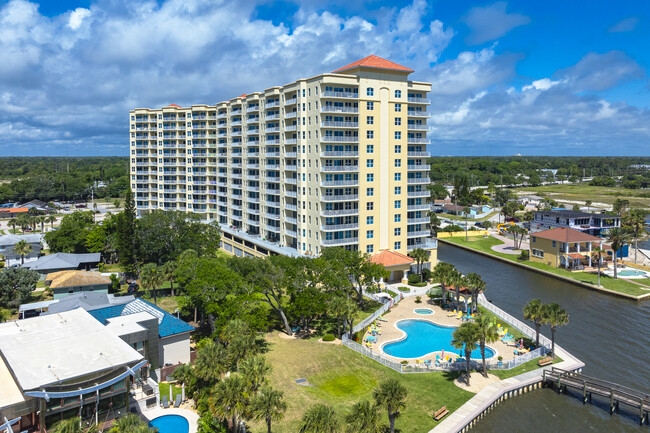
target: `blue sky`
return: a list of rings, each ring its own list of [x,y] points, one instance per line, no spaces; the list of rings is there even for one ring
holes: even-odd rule
[[[471,2],[462,0],[370,2],[343,0],[326,1],[182,0],[135,1],[122,0],[29,2],[24,0],[0,1],[0,130],[4,131],[0,155],[128,155],[128,110],[137,107],[157,107],[173,103],[183,105],[218,102],[230,97],[326,72],[373,53],[414,69],[411,79],[431,82],[431,154],[437,155],[650,155],[650,49],[650,1],[527,1]]]

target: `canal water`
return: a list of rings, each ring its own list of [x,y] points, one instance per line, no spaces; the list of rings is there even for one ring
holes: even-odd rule
[[[556,343],[586,363],[583,373],[650,393],[650,301],[640,303],[602,294],[454,247],[440,243],[438,258],[454,265],[464,274],[475,272],[481,275],[486,284],[485,296],[501,308],[523,321],[523,307],[530,299],[539,298],[545,303],[557,302],[569,313],[570,323],[556,331]],[[566,432],[627,432],[650,431],[648,425],[641,427],[638,423],[638,414],[621,404],[621,415],[609,415],[607,402],[583,405],[580,396],[570,397],[559,395],[549,389],[540,389],[504,402],[474,427],[471,432],[534,432],[547,430]],[[541,332],[550,337],[549,327],[543,327]]]

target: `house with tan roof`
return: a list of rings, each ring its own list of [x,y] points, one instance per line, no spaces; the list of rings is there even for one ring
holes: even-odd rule
[[[59,271],[48,274],[45,278],[45,282],[53,292],[55,300],[69,295],[70,294],[82,292],[94,292],[107,293],[111,283],[110,278],[105,276],[98,272],[84,271],[78,271]]]
[[[582,270],[586,266],[596,266],[598,262],[598,255],[596,248],[603,248],[603,238],[598,237],[573,229],[565,227],[562,227],[553,229],[532,233],[530,237],[530,260],[534,262],[544,263],[550,266],[561,267],[571,270]]]
[[[374,263],[382,265],[390,274],[387,283],[400,283],[407,284],[408,280],[407,279],[409,272],[417,273],[417,268],[416,261],[412,258],[396,251],[388,250],[382,250],[373,255],[370,260]],[[423,264],[423,268],[427,268],[432,269],[437,262],[437,249],[429,250],[430,254],[429,262]]]

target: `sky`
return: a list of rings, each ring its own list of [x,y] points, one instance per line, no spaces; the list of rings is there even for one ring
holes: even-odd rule
[[[432,155],[650,155],[650,2],[643,0],[591,1],[513,1],[417,0],[405,1],[305,0],[301,1],[209,0],[62,0],[52,1],[0,0],[0,156],[45,156],[128,155],[129,109],[157,108],[173,103],[180,105],[213,104],[243,94],[329,72],[372,53],[416,70],[409,79],[432,82],[430,132]]]

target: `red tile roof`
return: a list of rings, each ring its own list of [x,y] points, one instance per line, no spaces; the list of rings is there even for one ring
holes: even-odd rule
[[[562,227],[533,233],[532,232],[531,236],[539,237],[544,239],[548,239],[567,243],[586,242],[603,241],[603,239],[595,236],[593,236],[571,228]]]
[[[174,104],[171,104],[167,106],[170,107],[181,108],[183,108],[178,105]]]
[[[29,208],[25,207],[22,207],[18,208],[8,208],[0,209],[0,213],[21,213],[28,212]]]
[[[406,255],[394,251],[384,250],[377,253],[371,257],[371,262],[382,265],[386,267],[409,264],[413,263],[414,259]]]
[[[366,57],[334,71],[332,73],[340,73],[352,69],[360,67],[366,68],[383,69],[392,70],[411,73],[413,70],[382,58],[374,55],[371,55]]]
[[[575,259],[580,259],[585,258],[585,256],[579,253],[572,253],[568,254],[570,258]]]

